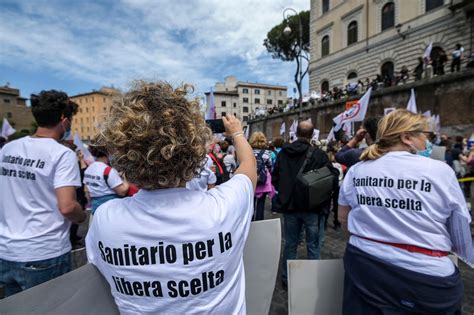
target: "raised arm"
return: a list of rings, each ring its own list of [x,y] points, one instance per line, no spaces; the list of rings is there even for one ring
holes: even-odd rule
[[[234,144],[236,150],[236,154],[240,162],[239,166],[234,174],[242,174],[247,176],[251,181],[255,190],[257,179],[256,164],[256,160],[252,149],[244,135],[241,123],[235,116],[231,115],[227,115],[223,120],[226,131],[225,133],[227,137],[231,137]]]

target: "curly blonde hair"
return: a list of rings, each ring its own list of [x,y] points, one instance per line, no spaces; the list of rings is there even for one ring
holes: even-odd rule
[[[118,171],[122,172],[127,180],[146,190],[179,187],[197,175],[205,162],[206,150],[206,143],[210,141],[212,133],[206,124],[200,111],[198,99],[188,100],[185,95],[193,88],[188,85],[182,85],[175,89],[167,82],[161,81],[155,83],[143,81],[136,81],[131,89],[114,101],[96,142],[105,146],[112,155],[112,164]]]
[[[249,143],[253,149],[267,149],[268,147],[267,140],[265,136],[262,132],[254,132],[250,137]]]

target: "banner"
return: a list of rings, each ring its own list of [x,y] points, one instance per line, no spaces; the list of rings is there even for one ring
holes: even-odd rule
[[[408,102],[407,107],[406,109],[411,112],[416,114],[418,113],[417,111],[416,98],[414,89],[412,87],[411,92],[411,94]]]
[[[333,129],[337,131],[341,129],[344,123],[352,122],[356,122],[363,121],[365,118],[370,98],[372,87],[370,87],[360,100],[353,104],[352,107],[337,116],[333,120],[336,125]]]
[[[282,122],[282,124],[280,128],[280,135],[284,135],[286,131],[286,127],[285,122]]]
[[[6,118],[3,119],[2,130],[0,136],[1,136],[6,139],[8,139],[9,136],[13,135],[16,131],[10,124]]]

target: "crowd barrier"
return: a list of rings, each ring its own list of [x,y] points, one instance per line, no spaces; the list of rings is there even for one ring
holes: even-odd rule
[[[107,282],[93,265],[88,264],[67,274],[12,296],[0,301],[0,314],[64,314],[73,315],[86,314],[90,315],[97,314],[105,315],[112,314],[118,314],[118,310],[115,304]],[[281,224],[279,219],[252,222],[244,253],[247,314],[252,315],[269,314],[279,264],[281,245]]]

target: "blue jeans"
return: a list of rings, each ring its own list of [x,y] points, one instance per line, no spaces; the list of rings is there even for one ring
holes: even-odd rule
[[[71,271],[71,257],[70,252],[54,258],[44,260],[28,262],[13,262],[1,259],[0,260],[0,287],[4,288],[5,297],[9,296],[50,280]]]
[[[285,241],[282,271],[282,277],[285,284],[287,280],[287,261],[296,259],[297,255],[297,248],[299,241],[302,228],[304,225],[306,236],[307,258],[310,259],[319,259],[321,246],[324,240],[324,234],[325,216],[324,214],[305,212],[295,212],[291,213],[285,213],[283,217],[284,219],[284,225]]]

